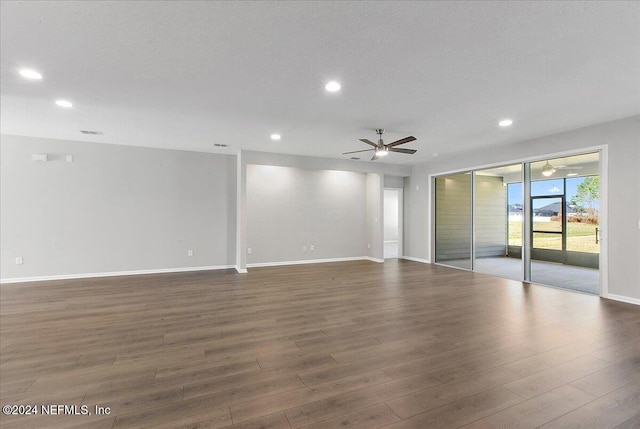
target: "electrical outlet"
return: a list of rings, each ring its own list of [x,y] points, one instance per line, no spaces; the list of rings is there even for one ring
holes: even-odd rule
[[[304,252],[308,251],[307,250],[307,246],[305,245],[306,246],[302,246],[303,253]]]
[[[15,264],[18,265],[22,265],[23,263],[23,258],[21,257],[16,257],[15,260]]]
[[[250,248],[247,248],[247,253],[250,254],[252,253],[252,248],[248,247]]]
[[[193,250],[189,249],[188,252],[188,256],[191,257],[193,256]]]
[[[314,244],[310,245],[310,250],[312,253],[315,249],[315,246],[313,245]]]

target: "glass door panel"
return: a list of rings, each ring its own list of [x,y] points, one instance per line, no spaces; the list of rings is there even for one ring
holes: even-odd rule
[[[564,198],[560,197],[531,197],[532,219],[532,249],[564,250],[563,241],[563,217],[564,215],[562,209],[564,205]]]
[[[470,172],[439,177],[435,178],[435,261],[443,264],[466,269],[472,269],[471,247],[472,240],[471,209],[471,198],[472,190]]]
[[[592,293],[599,293],[599,217],[598,213],[599,183],[599,153],[593,153],[546,160],[531,163],[531,199],[530,272],[529,281]]]
[[[483,273],[516,280],[522,280],[523,276],[522,267],[522,232],[523,224],[522,211],[523,207],[522,192],[522,163],[507,166],[481,170],[474,172],[474,217],[475,225],[474,262],[474,270]]]

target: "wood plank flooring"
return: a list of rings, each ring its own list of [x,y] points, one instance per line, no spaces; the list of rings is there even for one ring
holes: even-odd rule
[[[2,415],[1,428],[169,429],[244,428],[553,428],[588,427],[599,428],[640,428],[640,306],[426,264],[400,260],[381,264],[365,261],[251,269],[248,275],[219,271],[104,278],[1,285],[0,292],[0,404],[88,405],[92,415]],[[96,415],[95,406],[110,407],[110,414]]]

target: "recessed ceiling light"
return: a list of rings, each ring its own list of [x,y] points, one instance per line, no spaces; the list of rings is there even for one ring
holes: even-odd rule
[[[18,72],[23,78],[31,80],[41,80],[42,78],[42,74],[32,69],[22,69]]]
[[[56,100],[55,103],[57,105],[60,107],[66,108],[70,108],[74,106],[73,105],[70,101],[66,100]]]
[[[325,85],[325,89],[329,92],[336,92],[340,90],[341,88],[341,84],[336,81],[330,81]]]
[[[578,175],[578,173],[568,173],[567,176],[569,177],[573,177]]]
[[[510,119],[502,119],[504,120],[500,120],[498,124],[501,127],[507,127],[512,125],[513,121]]]
[[[275,134],[271,134],[270,139],[271,137],[271,140],[277,141],[281,140],[281,135],[279,134],[273,133]]]

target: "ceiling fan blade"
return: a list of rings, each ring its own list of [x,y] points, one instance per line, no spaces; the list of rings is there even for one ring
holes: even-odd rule
[[[375,143],[374,143],[367,139],[359,139],[360,141],[370,145],[374,147],[378,147],[379,146]]]
[[[373,158],[372,156],[371,161],[374,161],[378,159],[377,153],[374,153]]]
[[[392,147],[410,142],[416,140],[416,138],[412,136],[411,136],[404,138],[391,143],[384,145],[387,147]]]
[[[368,149],[364,150],[353,151],[347,152],[341,154],[349,154],[363,152],[369,151],[373,151],[376,149]]]
[[[388,150],[392,152],[395,152],[409,154],[413,154],[417,152],[417,150],[412,149],[394,148],[389,148]]]

